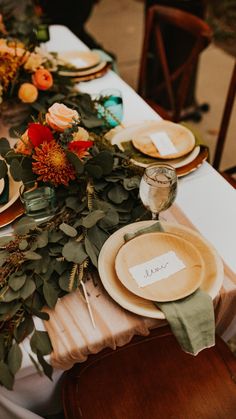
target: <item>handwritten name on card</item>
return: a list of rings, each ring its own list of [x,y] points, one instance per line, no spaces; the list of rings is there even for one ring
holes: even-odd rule
[[[155,146],[160,154],[161,155],[163,156],[171,154],[176,154],[178,151],[174,145],[172,141],[168,135],[165,131],[161,131],[149,135],[152,142]]]
[[[137,283],[139,287],[144,287],[166,278],[172,275],[185,268],[185,265],[182,260],[178,257],[174,251],[169,251],[169,252],[154,258],[146,262],[129,268],[129,271],[134,279]]]

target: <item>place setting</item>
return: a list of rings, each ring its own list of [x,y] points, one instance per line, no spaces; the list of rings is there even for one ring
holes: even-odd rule
[[[131,160],[134,165],[144,168],[150,164],[156,162],[164,162],[169,164],[175,168],[178,177],[184,176],[196,170],[208,157],[208,147],[200,143],[197,137],[187,126],[169,121],[165,120],[147,121],[125,128],[114,133],[111,139],[111,143],[118,146],[119,149],[130,155]]]
[[[152,220],[139,221],[123,227],[111,235],[104,244],[99,255],[98,264],[98,270],[103,286],[111,297],[122,307],[138,315],[158,319],[166,319],[180,344],[185,351],[196,354],[204,347],[213,346],[214,316],[213,301],[220,289],[224,278],[223,264],[220,257],[212,245],[202,236],[193,229],[180,224],[176,224],[166,221],[159,213],[170,208],[174,201],[177,193],[177,175],[174,168],[164,163],[155,163],[146,168],[140,183],[139,195],[143,204],[151,213]],[[195,342],[194,332],[200,335],[199,343]],[[209,340],[205,341],[204,331],[208,330]]]
[[[0,179],[0,227],[6,226],[15,220],[19,217],[24,213],[24,209],[20,200],[20,189],[22,182],[15,181],[9,171],[4,177]]]
[[[60,52],[58,59],[60,60],[61,68],[59,72],[61,76],[73,78],[73,81],[76,82],[89,81],[103,76],[108,70],[111,66],[111,58],[107,57],[100,54],[99,50],[90,51],[82,51],[75,50],[71,51]],[[67,67],[63,69],[63,63]]]

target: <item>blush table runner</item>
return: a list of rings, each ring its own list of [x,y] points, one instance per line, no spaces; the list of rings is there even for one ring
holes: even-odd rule
[[[95,285],[93,279],[91,278],[85,282],[90,304],[95,321],[96,327],[93,326],[86,301],[80,291],[77,291],[67,295],[58,301],[54,309],[44,309],[50,314],[50,320],[44,322],[45,328],[48,332],[54,349],[51,355],[51,362],[54,367],[59,369],[66,370],[70,368],[77,362],[82,362],[86,360],[89,354],[96,353],[107,347],[115,349],[118,346],[124,345],[130,341],[134,335],[148,335],[151,328],[162,326],[166,324],[165,320],[146,318],[132,313],[119,306],[106,292],[98,278]],[[224,263],[224,270],[225,274],[223,284],[221,289],[214,301],[216,324],[216,332],[224,338],[224,334],[231,328],[236,317],[236,276]],[[164,213],[165,220],[174,223],[182,224],[195,230],[196,229],[177,205],[173,205],[169,210]]]

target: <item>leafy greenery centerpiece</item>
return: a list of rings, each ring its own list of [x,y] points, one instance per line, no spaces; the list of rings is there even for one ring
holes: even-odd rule
[[[45,114],[41,113],[36,121],[30,123],[14,147],[10,147],[7,139],[0,139],[0,149],[3,159],[0,169],[0,177],[5,176],[8,163],[12,177],[23,182],[36,181],[39,185],[48,184],[55,188],[58,206],[57,214],[48,221],[38,223],[31,217],[24,217],[15,224],[14,236],[0,238],[0,382],[9,389],[13,388],[15,373],[20,369],[22,356],[20,344],[25,338],[29,338],[32,352],[29,356],[38,368],[51,377],[52,369],[44,357],[53,350],[47,332],[35,330],[34,315],[47,321],[48,315],[43,310],[44,306],[54,307],[58,299],[84,284],[87,272],[97,268],[97,260],[101,247],[110,234],[124,225],[139,219],[143,214],[143,208],[138,197],[138,190],[140,178],[136,168],[131,165],[127,156],[111,146],[104,138],[102,134],[98,135],[94,129],[87,131],[80,114],[74,107],[69,107],[63,103],[54,103]],[[83,119],[96,127],[96,117],[91,113],[91,118]],[[85,111],[85,105],[80,108]],[[82,97],[82,101],[89,99]]]

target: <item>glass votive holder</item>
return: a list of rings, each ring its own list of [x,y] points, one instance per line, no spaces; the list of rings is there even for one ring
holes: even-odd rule
[[[114,127],[121,124],[122,119],[123,115],[123,103],[122,94],[119,89],[107,88],[109,89],[104,89],[100,92],[99,96],[100,100],[100,104],[97,107],[99,117],[105,119],[106,123],[111,127]]]
[[[31,181],[33,182],[28,182],[20,186],[20,198],[25,210],[25,215],[32,217],[36,220],[41,220],[46,219],[52,216],[56,212],[57,206],[56,196],[54,188],[49,186],[44,185],[42,186],[38,186],[37,182]]]

